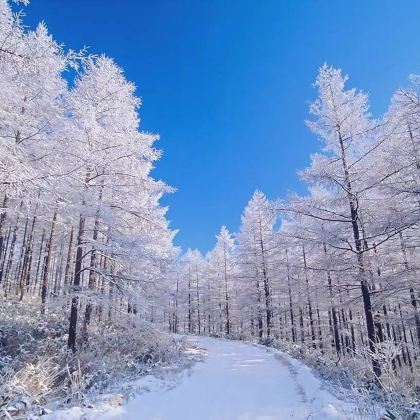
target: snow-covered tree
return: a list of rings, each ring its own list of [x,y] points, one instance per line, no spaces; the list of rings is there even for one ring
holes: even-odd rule
[[[244,211],[241,220],[241,226],[237,237],[238,243],[237,255],[243,301],[243,309],[247,308],[253,312],[251,320],[252,329],[256,329],[260,338],[265,333],[269,337],[273,326],[273,299],[275,288],[272,277],[275,266],[275,255],[277,251],[277,242],[274,227],[276,220],[276,216],[271,204],[260,191],[256,191]]]
[[[209,320],[213,324],[218,324],[217,332],[222,332],[228,335],[232,334],[233,326],[233,320],[236,316],[236,309],[233,305],[233,297],[236,293],[235,248],[234,240],[225,226],[222,226],[220,232],[216,237],[217,242],[214,248],[206,256],[208,264],[207,266],[208,298],[209,309],[212,313]]]

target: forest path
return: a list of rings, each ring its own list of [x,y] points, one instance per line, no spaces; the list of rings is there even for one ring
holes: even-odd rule
[[[160,389],[138,395],[123,406],[118,418],[142,420],[208,420],[295,419],[341,419],[350,418],[351,405],[339,400],[323,388],[320,380],[315,377],[309,368],[285,354],[268,350],[263,347],[236,341],[203,337],[190,337],[190,341],[197,343],[199,347],[205,349],[206,355],[203,362],[198,362],[180,384],[172,388]]]

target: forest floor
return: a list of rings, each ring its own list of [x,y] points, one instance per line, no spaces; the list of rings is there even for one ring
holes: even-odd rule
[[[126,402],[113,407],[107,406],[99,410],[94,406],[89,409],[76,407],[51,414],[50,419],[90,418],[137,420],[203,420],[212,419],[216,420],[287,419],[341,419],[372,418],[365,412],[360,413],[360,408],[348,398],[339,397],[340,390],[318,378],[308,367],[284,353],[261,346],[235,341],[204,337],[188,337],[191,346],[188,351],[195,355],[197,362],[191,367],[180,372],[142,377],[136,385],[138,391]]]

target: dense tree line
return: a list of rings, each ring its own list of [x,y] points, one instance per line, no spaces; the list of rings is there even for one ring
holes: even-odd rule
[[[93,322],[112,322],[136,316],[148,319],[155,305],[161,305],[165,298],[167,274],[176,251],[172,243],[173,234],[165,217],[166,209],[159,205],[161,195],[172,191],[165,184],[152,178],[151,171],[161,152],[153,147],[158,136],[140,131],[138,110],[141,102],[135,95],[135,86],[126,80],[122,71],[111,59],[104,56],[94,57],[82,52],[67,51],[54,41],[43,23],[31,32],[24,27],[19,13],[15,14],[6,0],[0,0],[0,179],[2,212],[0,218],[0,285],[2,301],[15,300],[39,303],[39,310],[45,314],[51,306],[60,307],[69,314],[68,347],[72,350],[89,343],[89,330]]]
[[[233,236],[223,227],[217,238],[216,247],[204,257],[197,251],[188,251],[179,263],[177,287],[169,307],[174,313],[170,327],[174,331],[276,339],[292,348],[317,352],[325,359],[342,363],[365,360],[372,376],[383,379],[385,373],[413,379],[418,373],[420,334],[418,253],[419,249],[419,189],[420,103],[418,78],[413,76],[408,88],[400,89],[393,95],[388,112],[377,120],[370,115],[367,94],[345,87],[347,79],[338,69],[325,65],[320,68],[315,84],[319,95],[310,107],[311,119],[307,121],[308,127],[322,143],[322,150],[311,157],[311,165],[299,174],[308,187],[306,196],[293,195],[283,200],[270,201],[257,190],[243,212],[239,232]]]

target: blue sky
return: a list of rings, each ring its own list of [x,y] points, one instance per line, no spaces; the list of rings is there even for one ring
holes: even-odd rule
[[[295,172],[309,164],[309,155],[318,149],[317,140],[307,130],[303,121],[308,117],[308,104],[316,96],[312,86],[318,67],[324,62],[340,67],[350,75],[350,85],[363,89],[371,95],[372,113],[377,115],[386,109],[389,98],[394,90],[405,83],[410,73],[420,73],[420,2],[416,0],[264,0],[260,1],[236,0],[71,0],[32,0],[26,11],[25,24],[32,26],[44,19],[56,40],[75,50],[88,45],[92,53],[104,53],[114,58],[125,70],[127,78],[135,83],[143,103],[141,111],[142,129],[161,134],[159,145],[165,153],[153,174],[179,190],[163,201],[170,206],[169,217],[173,228],[181,229],[175,242],[183,247],[196,247],[205,252],[213,246],[215,235],[223,223],[232,231],[238,229],[241,212],[255,189],[259,188],[271,198],[287,195],[291,191],[304,192],[304,186],[299,183]]]

